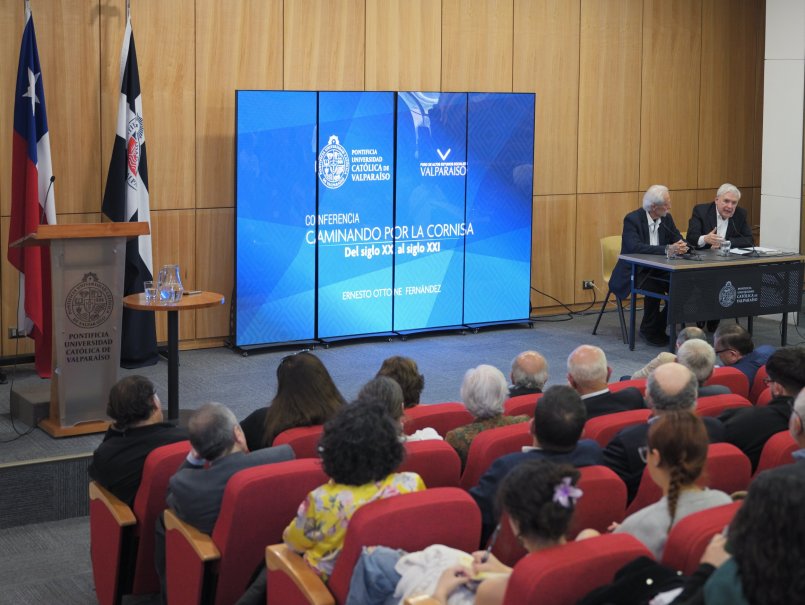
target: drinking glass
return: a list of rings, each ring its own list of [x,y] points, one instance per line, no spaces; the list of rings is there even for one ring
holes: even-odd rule
[[[719,254],[723,256],[729,256],[731,247],[731,243],[729,240],[725,240],[721,242],[719,249]]]
[[[150,304],[156,302],[157,298],[157,289],[154,281],[144,281],[144,291],[146,303]]]

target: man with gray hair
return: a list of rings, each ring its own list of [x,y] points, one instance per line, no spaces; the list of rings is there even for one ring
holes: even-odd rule
[[[803,389],[796,398],[792,407],[789,422],[789,430],[792,436],[799,446],[799,449],[792,454],[796,462],[805,462],[805,421],[802,419],[805,418],[805,389]]]
[[[665,255],[667,246],[676,254],[682,254],[688,250],[688,246],[677,228],[669,211],[671,207],[671,200],[668,188],[662,185],[651,185],[644,195],[642,208],[631,212],[624,217],[622,237],[621,254],[644,254]],[[640,336],[651,346],[666,346],[669,340],[666,334],[667,318],[667,308],[660,309],[660,298],[646,297],[644,301],[644,312],[640,328]],[[609,284],[611,290],[620,299],[626,298],[630,292],[631,269],[629,264],[620,259],[614,268]],[[660,278],[654,270],[638,268],[635,274],[636,286],[642,289],[663,294],[667,293],[668,283]]]
[[[510,376],[512,385],[509,389],[509,397],[541,393],[548,378],[548,364],[542,355],[535,351],[524,351],[515,357],[512,363]]]
[[[741,192],[737,187],[729,183],[724,183],[719,187],[714,201],[696,205],[693,210],[688,226],[686,238],[690,246],[699,249],[705,249],[713,247],[719,247],[723,241],[730,241],[732,247],[750,247],[754,244],[751,228],[747,220],[747,214],[745,209],[737,206],[741,196]]]
[[[677,360],[677,356],[673,353],[667,351],[663,351],[642,368],[633,374],[630,378],[635,379],[647,378],[656,368],[665,363],[673,362]],[[676,350],[678,351],[683,342],[694,339],[707,340],[704,331],[700,328],[691,326],[683,329],[678,332],[676,340]]]
[[[649,426],[653,420],[666,412],[684,410],[694,410],[698,392],[698,381],[690,370],[678,363],[669,363],[660,366],[648,377],[646,397],[646,402],[652,413],[648,422],[623,429],[611,440],[604,450],[604,463],[622,478],[627,487],[629,502],[633,499],[639,486],[645,465],[641,450],[646,446]],[[715,418],[703,418],[711,442],[724,441],[724,426]]]
[[[616,391],[610,391],[608,381],[612,371],[608,366],[604,351],[598,347],[589,345],[581,345],[570,354],[567,361],[567,379],[571,387],[578,392],[585,405],[588,419],[606,414],[637,409],[645,407],[643,398],[639,390],[633,387],[629,387]]]
[[[706,381],[710,378],[714,370],[716,356],[713,347],[704,340],[691,340],[683,343],[678,349],[677,360],[680,364],[688,368],[696,376],[698,383],[698,397],[704,397],[731,393],[730,389],[723,385],[705,385]]]

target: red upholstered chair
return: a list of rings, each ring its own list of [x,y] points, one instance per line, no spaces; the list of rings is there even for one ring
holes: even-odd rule
[[[663,555],[662,563],[686,575],[691,575],[695,571],[706,548],[713,535],[721,532],[730,523],[743,501],[738,501],[733,503],[708,509],[689,515],[678,522],[670,531]]]
[[[752,383],[749,398],[752,403],[758,404],[758,399],[760,395],[767,387],[764,381],[768,376],[765,364],[759,368]]]
[[[761,406],[767,406],[772,399],[773,399],[773,395],[770,388],[766,387],[758,396],[755,402],[754,402],[756,406],[760,407]]]
[[[253,574],[262,563],[266,545],[280,541],[284,529],[295,516],[299,506],[309,492],[328,480],[318,460],[308,458],[254,467],[237,472],[227,483],[219,516],[211,536],[181,521],[171,510],[165,511],[168,602],[172,605],[211,603],[218,605],[230,605],[239,599],[248,586]]]
[[[602,415],[589,419],[585,424],[581,438],[595,440],[601,447],[605,447],[619,431],[626,427],[643,424],[647,421],[651,413],[650,409],[639,409]]]
[[[406,457],[398,469],[398,472],[410,471],[419,474],[428,488],[441,487],[459,487],[461,472],[461,461],[456,451],[445,441],[435,440],[414,441],[405,443]]]
[[[733,394],[739,395],[745,398],[749,398],[750,391],[750,387],[748,379],[744,373],[735,368],[727,366],[715,368],[712,375],[705,383],[705,385],[722,385],[728,387]]]
[[[404,410],[404,432],[410,435],[422,428],[431,427],[444,438],[450,430],[473,422],[474,418],[462,403],[450,402],[435,404],[420,404]]]
[[[190,448],[188,440],[156,448],[145,460],[141,482],[132,509],[95,482],[90,482],[90,550],[97,598],[101,605],[119,604],[124,594],[145,594],[159,592],[160,587],[154,564],[154,533],[157,516],[164,510],[168,481],[180,465]]]
[[[507,454],[521,451],[522,447],[533,445],[533,437],[530,431],[530,421],[487,430],[480,433],[473,439],[467,457],[467,461],[460,482],[461,487],[467,490],[476,485],[483,474],[497,458]]]
[[[307,427],[299,427],[285,430],[277,435],[272,445],[276,446],[286,444],[290,445],[294,452],[296,459],[307,458],[318,458],[318,446],[323,430],[323,425],[314,425]]]
[[[625,380],[608,384],[608,387],[611,392],[616,392],[630,387],[634,387],[640,390],[642,396],[645,397],[647,385],[647,379],[643,378],[639,379]]]
[[[504,402],[504,415],[511,416],[527,415],[533,419],[536,405],[543,393],[516,396],[508,399]]]
[[[762,471],[795,462],[791,454],[800,447],[787,429],[775,434],[766,441],[762,450],[757,467],[755,471],[755,476]]]
[[[356,511],[349,523],[344,545],[327,584],[306,564],[303,558],[282,544],[268,546],[266,550],[266,562],[269,570],[267,600],[269,604],[295,605],[305,603],[328,603],[343,604],[346,599],[353,569],[364,545],[382,545],[411,552],[421,550],[433,544],[442,544],[468,552],[476,551],[480,536],[480,511],[472,498],[463,490],[456,488],[436,488],[411,494],[401,495],[368,503]]]
[[[745,396],[734,394],[723,394],[699,398],[696,402],[695,413],[700,416],[718,417],[724,411],[728,409],[737,408],[752,407],[752,405]]]

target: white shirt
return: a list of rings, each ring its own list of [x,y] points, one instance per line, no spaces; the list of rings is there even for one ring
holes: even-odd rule
[[[722,218],[720,214],[716,212],[717,219],[716,234],[725,239],[728,226],[729,222],[729,218],[726,219]],[[697,246],[701,247],[705,245],[704,237],[703,235],[698,238]]]
[[[650,239],[649,244],[655,246],[659,245],[659,229],[661,218],[655,220],[651,218],[650,214],[646,210],[646,216],[647,216]]]

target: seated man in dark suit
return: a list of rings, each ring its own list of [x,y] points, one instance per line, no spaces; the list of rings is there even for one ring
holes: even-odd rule
[[[498,522],[495,505],[498,486],[505,476],[515,467],[523,461],[534,459],[547,459],[560,463],[569,463],[578,467],[602,464],[601,451],[597,443],[591,440],[579,441],[586,419],[585,409],[577,393],[567,386],[552,386],[547,389],[537,405],[531,427],[534,445],[521,452],[509,454],[498,458],[482,476],[477,486],[470,489],[470,493],[477,502],[482,514],[482,542],[484,544]]]
[[[531,394],[537,394],[541,393],[548,378],[548,363],[542,355],[535,351],[524,351],[515,357],[512,363],[510,377],[513,385],[509,389],[509,397]]]
[[[648,377],[646,402],[653,412],[647,423],[622,429],[603,450],[604,463],[620,476],[626,484],[629,502],[633,499],[639,486],[646,463],[641,456],[640,451],[647,443],[648,428],[652,421],[667,411],[694,410],[697,397],[698,381],[691,371],[678,363],[673,362],[661,365]],[[711,442],[723,442],[724,428],[720,422],[713,418],[703,418]]]
[[[733,367],[744,373],[747,377],[751,388],[758,369],[765,364],[771,355],[775,351],[775,347],[768,345],[755,346],[751,336],[748,331],[738,324],[728,323],[716,329],[714,336],[714,349],[723,365]]]
[[[110,390],[106,413],[114,422],[107,431],[103,440],[93,454],[93,460],[88,469],[90,477],[131,507],[141,480],[145,459],[151,451],[161,446],[188,439],[186,431],[164,421],[161,405],[152,382],[143,376],[133,375],[119,380]]]
[[[677,254],[685,253],[688,247],[677,228],[669,211],[671,207],[671,200],[668,188],[662,185],[652,185],[643,196],[643,207],[626,215],[623,222],[621,254],[644,254],[665,255],[667,245]],[[666,334],[667,318],[667,309],[660,310],[660,300],[656,298],[646,297],[644,301],[644,312],[640,327],[641,337],[648,343],[655,346],[666,346],[670,340]],[[614,268],[609,284],[610,288],[615,295],[622,299],[630,295],[630,265],[620,259]],[[638,269],[635,276],[635,285],[644,290],[661,293],[667,293],[667,282],[656,278],[654,271],[646,269]]]
[[[799,347],[788,347],[777,350],[767,361],[768,384],[774,397],[767,406],[726,410],[719,417],[725,427],[725,440],[742,450],[751,460],[753,472],[758,463],[765,442],[773,435],[788,428],[793,399],[805,386],[805,350]]]
[[[630,387],[614,392],[609,390],[608,383],[612,370],[607,364],[605,353],[598,347],[587,345],[581,345],[570,354],[567,361],[568,382],[579,394],[585,406],[588,419],[606,414],[637,409],[645,407],[642,395],[637,388]]]
[[[718,190],[714,201],[701,204],[695,206],[689,221],[686,239],[690,246],[697,249],[707,249],[713,247],[719,247],[723,241],[730,241],[731,245],[735,248],[752,246],[754,242],[750,226],[748,223],[746,210],[737,206],[741,196],[738,188],[729,183],[724,183]]]

